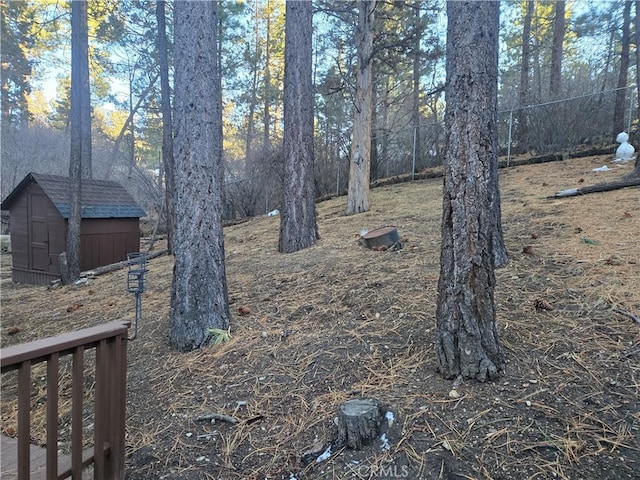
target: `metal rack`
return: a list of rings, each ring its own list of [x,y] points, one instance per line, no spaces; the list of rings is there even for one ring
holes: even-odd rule
[[[145,284],[144,282],[145,273],[149,270],[146,268],[147,264],[147,253],[137,252],[127,254],[128,263],[127,282],[127,292],[135,294],[135,311],[134,334],[128,340],[133,340],[137,337],[139,320],[142,318],[142,300],[141,296],[144,291]]]

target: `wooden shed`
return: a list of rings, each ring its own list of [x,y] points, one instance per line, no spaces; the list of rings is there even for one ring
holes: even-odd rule
[[[1,203],[1,210],[8,210],[13,260],[12,279],[16,283],[45,284],[60,277],[59,254],[66,250],[67,224],[70,212],[69,198],[70,182],[68,177],[30,173],[19,184]],[[81,189],[81,243],[80,270],[85,271],[104,265],[126,260],[128,253],[139,251],[140,239],[139,218],[145,214],[128,192],[118,183],[110,181],[83,179]]]

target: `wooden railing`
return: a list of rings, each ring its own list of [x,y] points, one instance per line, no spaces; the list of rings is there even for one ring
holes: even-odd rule
[[[31,366],[46,361],[46,480],[58,480],[67,478],[82,479],[82,469],[92,465],[95,479],[124,479],[127,339],[129,323],[114,322],[36,341],[4,348],[0,351],[1,373],[17,370],[18,436],[17,467],[18,479],[26,480],[30,478],[31,461],[30,456],[31,417]],[[59,464],[58,441],[59,359],[68,355],[72,358],[71,377],[71,465]],[[85,352],[95,348],[95,386],[93,403],[94,428],[93,447],[83,451],[83,419]]]

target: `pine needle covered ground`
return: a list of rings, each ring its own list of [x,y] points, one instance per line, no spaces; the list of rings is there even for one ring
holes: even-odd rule
[[[166,256],[151,260],[138,339],[129,343],[127,431],[127,479],[362,479],[367,478],[456,479],[630,479],[640,477],[640,257],[640,187],[562,199],[545,199],[559,190],[613,180],[629,172],[632,166],[595,174],[592,169],[612,160],[608,157],[589,157],[553,163],[515,167],[501,171],[503,222],[510,263],[497,272],[496,300],[501,341],[507,353],[507,370],[499,381],[485,384],[444,381],[437,375],[433,340],[439,259],[442,179],[433,179],[372,189],[370,213],[346,217],[344,196],[318,204],[320,242],[307,250],[287,255],[277,254],[278,217],[261,217],[225,229],[228,283],[233,317],[229,342],[187,354],[172,352],[167,345],[167,319],[173,262]],[[10,255],[2,255],[2,346],[19,343],[109,321],[134,318],[134,297],[125,292],[125,270],[90,279],[88,284],[54,289],[12,284],[7,280]],[[377,397],[394,413],[395,423],[386,446],[383,441],[358,452],[340,450],[316,462],[337,433],[334,419],[339,404],[356,396]],[[398,252],[368,250],[356,243],[360,230],[395,224],[406,246]],[[45,379],[34,369],[33,437],[36,442],[44,442]],[[15,379],[9,374],[2,378],[2,433],[15,434]],[[68,417],[61,416],[62,449],[68,448]],[[212,413],[234,418],[237,422],[197,420]],[[62,365],[62,392],[69,376]],[[69,407],[62,393],[61,408]],[[92,420],[86,419],[88,439]]]

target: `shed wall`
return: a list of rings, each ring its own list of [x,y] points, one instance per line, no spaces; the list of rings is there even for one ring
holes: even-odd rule
[[[10,210],[10,222],[9,226],[12,245],[12,256],[13,268],[28,269],[28,249],[27,196],[22,195],[14,202]]]
[[[59,262],[59,254],[66,250],[67,220],[62,217],[56,208],[37,183],[30,183],[16,199],[10,209],[10,229],[13,261],[12,280],[17,283],[46,284],[60,277]],[[139,218],[108,218],[104,219],[81,219],[81,249],[80,270],[85,271],[101,266],[128,259],[126,254],[139,251]],[[35,222],[30,216],[36,203],[39,205]],[[44,240],[34,246],[33,238],[36,233]]]
[[[66,223],[42,189],[37,184],[33,183],[26,187],[10,208],[10,230],[12,245],[12,253],[13,267],[12,278],[14,282],[44,284],[59,276],[58,254],[64,250],[65,240]],[[37,215],[37,222],[30,216],[34,210]],[[34,249],[34,239],[37,233],[38,241]]]
[[[81,225],[81,270],[86,271],[100,266],[118,262],[127,259],[127,254],[139,251],[140,240],[139,235],[139,218],[118,218],[116,219],[83,219]]]

